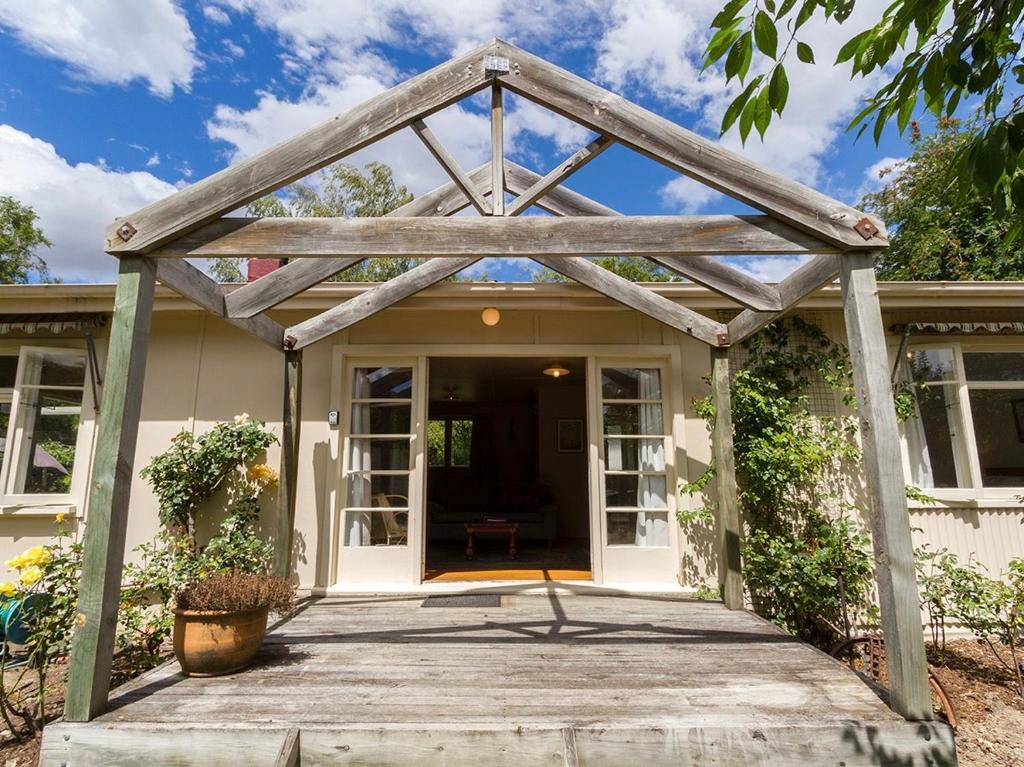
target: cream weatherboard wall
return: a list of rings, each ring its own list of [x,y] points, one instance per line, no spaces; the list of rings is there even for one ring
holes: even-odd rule
[[[345,565],[341,534],[342,430],[328,425],[328,411],[343,410],[346,361],[384,357],[423,360],[432,353],[536,356],[565,354],[612,362],[635,360],[665,364],[670,380],[666,399],[671,513],[704,502],[678,492],[681,483],[700,474],[710,461],[710,442],[705,424],[693,414],[692,400],[706,394],[710,355],[705,345],[574,286],[443,286],[304,350],[303,398],[294,563],[301,585],[324,589],[343,579]],[[198,432],[244,411],[264,421],[280,436],[283,357],[228,325],[160,291],[154,317],[135,468],[140,470],[182,428]],[[997,574],[1011,557],[1024,555],[1024,510],[1011,494],[968,490],[940,493],[933,506],[911,505],[916,540],[979,560]],[[0,497],[0,561],[51,537],[56,513],[79,514],[84,507],[94,421],[91,395],[86,391],[79,444],[87,448],[77,461],[70,495],[46,506]],[[111,286],[13,286],[0,292],[4,313],[110,311],[113,293]],[[657,565],[661,578],[691,586],[714,580],[713,535],[709,529],[672,526],[669,566]],[[957,290],[920,295],[920,288],[882,288],[887,326],[933,309],[937,302],[956,306]],[[153,538],[158,529],[157,504],[146,482],[135,477],[128,533],[129,549]],[[322,288],[292,302],[275,316],[283,323],[295,322],[358,292],[358,286]],[[0,335],[0,351],[29,346],[85,348],[80,334]],[[842,338],[837,292],[831,289],[812,299],[808,310],[832,333]],[[692,307],[714,315],[727,310],[717,298],[690,284],[663,288]],[[970,294],[971,305],[996,300],[986,317],[1006,317],[1024,296],[982,287]],[[480,322],[480,309],[492,301],[502,308],[501,323],[490,329]],[[412,546],[401,578],[414,582],[422,536]],[[592,473],[590,507],[593,522],[599,522],[598,487]],[[998,342],[1024,348],[1024,337],[1001,337]],[[279,462],[279,447],[273,446],[265,457],[272,466]],[[100,331],[97,343],[101,366],[106,344]],[[273,522],[274,500],[267,498],[267,522]],[[900,338],[890,338],[894,358]],[[594,427],[594,398],[589,419]],[[592,449],[601,442],[591,435]]]

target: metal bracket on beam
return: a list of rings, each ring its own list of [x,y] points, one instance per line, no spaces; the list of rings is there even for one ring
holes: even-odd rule
[[[483,65],[486,75],[494,76],[500,74],[508,74],[510,71],[510,60],[506,57],[488,55],[483,57]]]
[[[857,222],[853,227],[856,232],[862,236],[865,240],[869,240],[879,233],[879,229],[871,220],[866,217],[864,217]]]
[[[137,228],[127,221],[117,228],[117,236],[124,242],[128,242],[137,232]]]
[[[719,347],[727,347],[731,345],[730,333],[725,332],[717,334],[717,341]]]

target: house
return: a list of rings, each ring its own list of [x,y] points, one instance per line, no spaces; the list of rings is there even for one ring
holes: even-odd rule
[[[315,346],[304,355],[293,565],[299,586],[317,593],[373,589],[403,590],[468,580],[552,579],[641,588],[692,588],[715,580],[715,558],[675,522],[676,510],[701,501],[678,491],[681,483],[698,476],[712,458],[711,438],[691,401],[707,393],[711,361],[704,344],[578,285],[457,282],[435,286]],[[914,365],[925,387],[916,390],[919,416],[904,423],[902,449],[907,480],[936,499],[933,503],[910,502],[916,541],[977,559],[995,575],[1024,547],[1024,287],[1013,283],[882,283],[880,293],[890,361]],[[0,560],[51,538],[57,513],[83,520],[114,295],[113,285],[32,285],[0,287],[0,404],[4,429],[0,531]],[[182,429],[199,433],[244,411],[282,435],[280,353],[163,288],[156,296],[135,462],[141,468]],[[289,326],[369,290],[368,284],[325,283],[279,306],[273,316]],[[721,296],[691,282],[648,286],[659,295],[714,318],[727,319],[737,308]],[[157,503],[145,480],[134,477],[127,549],[151,540],[158,530]],[[517,559],[508,559],[507,536],[481,538],[475,559],[465,559],[465,523],[490,518],[519,522]],[[838,286],[827,286],[805,302],[798,313],[844,341]],[[824,389],[826,413],[843,409]],[[267,529],[274,529],[273,498],[266,508]],[[266,459],[277,466],[281,447],[273,446]]]

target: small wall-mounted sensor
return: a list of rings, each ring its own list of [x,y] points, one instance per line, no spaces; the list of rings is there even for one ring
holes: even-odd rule
[[[328,412],[328,421],[329,425],[334,427],[338,426],[340,422],[340,418],[339,411],[333,410]]]

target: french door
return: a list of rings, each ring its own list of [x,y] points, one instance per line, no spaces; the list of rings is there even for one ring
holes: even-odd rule
[[[422,451],[425,410],[420,393],[425,374],[423,358],[367,359],[348,359],[344,368],[345,405],[342,424],[341,541],[338,574],[341,583],[418,583],[420,576],[422,486],[423,458]]]
[[[678,539],[675,522],[673,441],[671,437],[672,411],[670,406],[669,365],[657,361],[617,360],[596,358],[589,365],[590,433],[592,492],[592,533],[599,548],[594,559],[600,561],[600,580],[606,583],[666,582],[678,569]]]

